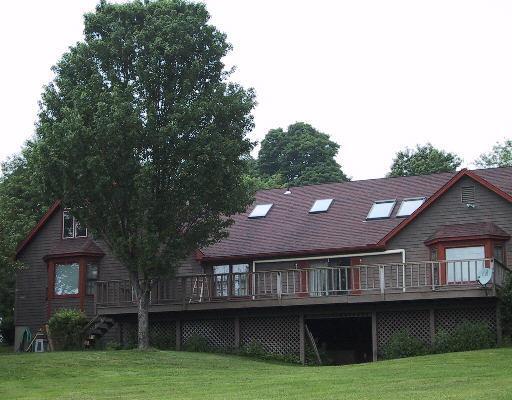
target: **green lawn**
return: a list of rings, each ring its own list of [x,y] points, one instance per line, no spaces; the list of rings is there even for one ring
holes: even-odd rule
[[[464,353],[455,353],[340,367],[306,367],[256,361],[241,357],[181,352],[156,351],[143,353],[136,351],[82,352],[35,354],[0,354],[0,399],[202,399],[434,399],[512,399],[512,348]]]

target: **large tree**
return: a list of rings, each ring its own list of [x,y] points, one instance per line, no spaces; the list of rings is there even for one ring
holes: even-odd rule
[[[425,175],[443,172],[453,172],[461,165],[462,161],[456,154],[437,149],[428,143],[425,145],[417,145],[415,149],[407,148],[398,152],[395,157],[392,164],[391,169],[387,176],[390,177],[404,176]]]
[[[235,213],[242,212],[252,199],[243,178],[245,167],[243,156],[251,150],[252,144],[245,136],[253,127],[251,112],[255,103],[252,91],[229,82],[222,59],[230,49],[225,36],[209,23],[209,15],[204,5],[177,0],[160,0],[119,4],[99,3],[94,13],[85,15],[85,40],[70,48],[54,68],[55,78],[43,92],[37,135],[41,144],[39,153],[46,184],[71,212],[98,237],[106,241],[120,261],[127,267],[138,305],[138,340],[140,350],[148,347],[148,307],[150,290],[156,279],[170,276],[182,260],[196,249],[210,244],[224,237]]]
[[[499,167],[503,167],[512,166],[512,140],[509,139],[502,142],[497,142],[495,144],[490,152],[482,154],[476,162],[476,166],[477,165],[484,168]]]
[[[319,183],[347,181],[348,179],[335,159],[340,146],[331,140],[328,135],[320,132],[310,125],[302,122],[298,122],[289,126],[287,132],[280,128],[270,130],[261,143],[257,161],[261,175],[266,178],[279,175],[285,185],[299,185]]]

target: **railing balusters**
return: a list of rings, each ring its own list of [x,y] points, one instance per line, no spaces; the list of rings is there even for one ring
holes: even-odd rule
[[[492,288],[502,284],[505,274],[511,271],[494,259],[472,259],[474,260],[431,261],[370,265],[300,268],[227,274],[182,276],[173,279],[155,281],[151,291],[151,304],[161,304],[172,303],[177,304],[210,302],[229,298],[233,299],[256,300],[264,298],[277,298],[315,296],[359,295],[376,291],[384,294],[388,290],[395,291],[400,290],[405,292],[409,288],[435,291],[442,287],[466,286],[472,288],[480,287],[476,280],[479,273],[479,268],[489,268],[493,269]],[[136,302],[129,280],[96,281],[95,302],[97,307],[108,307],[125,306]],[[358,282],[352,280],[359,276]],[[353,273],[356,269],[360,274]]]

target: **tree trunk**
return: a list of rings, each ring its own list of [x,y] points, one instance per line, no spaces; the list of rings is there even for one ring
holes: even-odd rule
[[[138,350],[147,350],[149,347],[149,314],[148,310],[149,306],[149,290],[141,290],[137,300],[138,304]]]

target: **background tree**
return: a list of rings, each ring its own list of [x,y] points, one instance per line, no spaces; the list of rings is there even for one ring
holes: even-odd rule
[[[282,176],[278,173],[274,175],[268,176],[264,176],[260,173],[258,160],[249,155],[247,155],[244,159],[246,163],[246,173],[244,177],[245,182],[248,186],[252,192],[268,189],[284,187],[284,181]]]
[[[437,149],[429,143],[425,145],[417,145],[415,149],[411,149],[407,148],[397,153],[392,163],[391,170],[387,176],[390,177],[404,176],[425,175],[442,172],[453,172],[461,165],[462,161],[456,154]]]
[[[267,178],[278,175],[282,177],[283,185],[299,185],[319,183],[348,181],[347,177],[342,171],[340,166],[335,160],[340,146],[331,140],[328,135],[318,131],[310,125],[302,122],[298,122],[289,126],[287,132],[281,128],[270,130],[262,141],[258,156],[258,167],[262,177]]]
[[[246,136],[253,126],[251,112],[254,106],[254,94],[227,80],[222,59],[230,49],[225,36],[208,23],[209,15],[204,5],[180,1],[161,0],[120,4],[99,3],[94,13],[85,15],[85,40],[70,48],[54,68],[55,78],[43,93],[37,133],[41,146],[40,156],[45,183],[56,198],[60,198],[65,206],[98,237],[106,241],[119,260],[127,267],[138,305],[138,339],[141,350],[148,347],[148,313],[149,293],[154,280],[171,275],[180,262],[198,248],[211,244],[225,236],[233,214],[244,211],[252,199],[243,178],[246,166],[243,157],[253,146]]]
[[[35,156],[35,147],[34,143],[29,143],[20,154],[3,163],[1,167],[0,186],[0,317],[1,321],[0,328],[0,333],[9,344],[12,340],[14,333],[14,323],[13,318],[15,286],[15,271],[22,266],[13,260],[16,247],[42,216],[52,201],[45,197]]]
[[[512,166],[512,140],[509,139],[502,142],[503,143],[498,142],[493,146],[492,151],[482,154],[479,158],[475,163],[480,167],[486,168],[497,167],[501,167]]]

